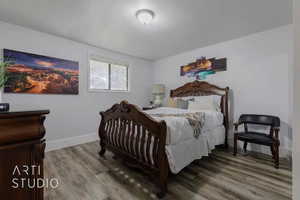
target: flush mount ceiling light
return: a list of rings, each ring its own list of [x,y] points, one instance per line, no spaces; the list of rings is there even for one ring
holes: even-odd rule
[[[146,9],[140,9],[142,10],[138,10],[136,13],[136,18],[143,24],[150,24],[151,22],[154,18],[154,12],[150,10]]]

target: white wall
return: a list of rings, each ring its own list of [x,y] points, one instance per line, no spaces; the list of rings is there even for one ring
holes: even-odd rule
[[[90,140],[94,139],[99,125],[99,111],[106,110],[113,104],[122,100],[126,99],[130,102],[140,105],[146,105],[149,100],[149,94],[151,94],[152,77],[152,63],[147,61],[94,47],[35,31],[18,26],[0,22],[0,49],[6,48],[16,50],[71,60],[79,61],[80,69],[80,82],[79,95],[41,95],[19,94],[3,94],[3,101],[11,103],[13,105],[20,105],[24,108],[29,107],[50,109],[51,113],[47,118],[46,123],[48,147],[52,148],[56,148],[67,143],[74,143],[89,139]],[[130,89],[130,93],[120,92],[114,92],[90,93],[87,91],[88,85],[87,76],[88,78],[88,58],[89,54],[98,55],[101,57],[124,62],[130,64],[129,69]],[[63,139],[74,137],[81,136],[72,141]]]
[[[294,137],[293,148],[293,199],[296,200],[300,199],[300,189],[299,191],[300,185],[300,147],[299,143],[300,139],[300,123],[299,125],[300,119],[300,76],[299,78],[300,70],[300,56],[299,58],[300,52],[300,11],[299,13],[300,7],[300,1],[295,0],[294,3],[294,27],[295,45],[295,49],[294,56],[295,54],[294,76],[294,83],[293,87],[294,91],[294,100],[293,104],[294,106],[293,111],[294,109],[293,128]]]
[[[281,149],[281,156],[285,156],[286,154],[291,152],[291,137],[291,113],[290,100],[291,92],[290,88],[291,84],[290,78],[293,61],[292,54],[293,50],[292,45],[292,24],[272,30],[252,35],[238,39],[221,43],[211,46],[194,50],[160,60],[154,63],[155,68],[154,72],[155,82],[165,84],[168,89],[173,89],[187,82],[195,80],[192,78],[180,77],[180,66],[187,64],[202,56],[222,58],[227,56],[228,62],[228,70],[225,72],[218,72],[217,74],[208,76],[207,81],[220,86],[229,86],[233,92],[234,120],[236,121],[241,113],[258,113],[275,115],[280,116],[282,123],[282,128],[280,138],[282,144]],[[270,149],[254,145],[252,148],[269,154]]]
[[[140,105],[146,105],[150,98],[151,86],[153,82],[166,84],[167,88],[175,88],[186,82],[194,80],[179,75],[180,66],[193,61],[200,56],[215,57],[228,57],[228,70],[208,77],[207,81],[222,86],[228,86],[233,90],[234,120],[242,113],[261,113],[279,115],[282,120],[281,143],[282,141],[281,156],[291,151],[291,114],[293,109],[291,105],[292,87],[291,77],[293,73],[291,67],[293,62],[292,55],[293,50],[292,40],[293,34],[291,25],[210,46],[163,59],[153,63],[132,57],[90,46],[6,23],[0,22],[0,49],[6,48],[78,61],[80,65],[80,86],[79,95],[41,95],[19,94],[3,94],[3,100],[12,104],[33,108],[46,108],[52,110],[46,121],[48,147],[55,148],[64,144],[73,143],[95,138],[100,118],[98,112],[106,109],[116,102],[126,99],[133,103]],[[88,57],[91,54],[111,59],[130,63],[130,79],[131,93],[88,93],[87,88]],[[262,149],[266,154],[270,149]],[[75,138],[71,142],[68,138]],[[154,63],[154,73],[152,67]]]

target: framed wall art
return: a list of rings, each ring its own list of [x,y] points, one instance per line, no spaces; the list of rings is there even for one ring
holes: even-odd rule
[[[3,56],[4,54],[4,60],[11,63],[6,70],[8,79],[5,85],[4,90],[5,93],[18,93],[41,94],[72,94],[76,95],[79,91],[79,62],[74,61],[34,54],[17,51],[12,50],[4,49]]]

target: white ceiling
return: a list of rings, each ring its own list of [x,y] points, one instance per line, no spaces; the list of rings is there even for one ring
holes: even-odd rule
[[[0,0],[0,20],[71,39],[77,41],[150,60],[156,60],[161,58],[197,48],[240,37],[253,33],[292,23],[292,0]],[[157,14],[155,19],[151,25],[142,25],[135,17],[136,10],[144,8],[151,9]]]

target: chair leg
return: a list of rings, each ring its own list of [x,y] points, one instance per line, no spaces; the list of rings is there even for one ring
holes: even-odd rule
[[[233,155],[236,156],[237,152],[237,136],[235,133],[234,138],[234,151]]]
[[[274,151],[275,157],[274,155],[275,159],[275,168],[278,169],[279,167],[279,144],[274,144]]]
[[[248,143],[246,142],[244,142],[244,146],[243,147],[244,153],[247,153],[247,147]]]
[[[273,160],[274,159],[275,159],[274,146],[272,144],[270,148],[271,150]]]

